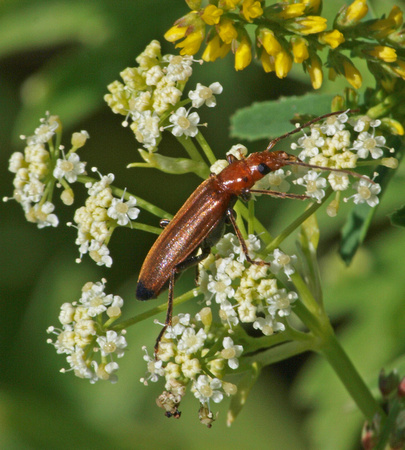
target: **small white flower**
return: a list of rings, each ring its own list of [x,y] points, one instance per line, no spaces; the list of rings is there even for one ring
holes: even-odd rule
[[[311,128],[311,135],[309,136],[304,133],[304,136],[298,139],[298,142],[291,144],[291,149],[295,150],[302,147],[303,151],[299,154],[299,158],[304,159],[307,157],[313,157],[319,153],[320,149],[324,146],[325,142],[324,138],[322,137],[318,127],[315,126]]]
[[[9,160],[9,166],[8,170],[13,173],[17,173],[20,168],[24,167],[25,163],[24,155],[20,152],[13,152]]]
[[[218,95],[222,93],[223,88],[219,82],[214,82],[208,87],[204,86],[200,83],[197,83],[196,91],[190,91],[188,95],[192,102],[192,107],[198,108],[205,104],[209,107],[214,107],[216,104],[216,99],[214,95]]]
[[[279,249],[275,249],[273,253],[273,258],[270,263],[270,269],[272,273],[277,274],[281,269],[286,274],[289,279],[292,274],[296,272],[293,266],[297,259],[296,255],[288,255],[284,253]]]
[[[220,160],[215,161],[215,163],[210,166],[210,173],[217,175],[229,165],[227,161],[223,159],[218,159]]]
[[[253,324],[253,328],[261,330],[264,335],[269,336],[277,332],[281,332],[285,330],[285,325],[280,322],[275,321],[272,315],[266,315],[264,318],[262,317],[257,318],[255,322]]]
[[[53,226],[54,227],[58,226],[59,221],[56,215],[51,213],[54,211],[55,207],[51,202],[46,202],[41,205],[39,204],[34,205],[31,209],[26,215],[27,220],[36,223],[39,229],[49,226]]]
[[[334,191],[341,191],[346,190],[349,186],[349,178],[347,174],[343,173],[335,172],[331,172],[328,176],[328,180],[330,185]]]
[[[354,141],[353,145],[353,149],[357,151],[358,157],[363,158],[367,158],[370,153],[373,159],[378,159],[383,155],[383,151],[380,147],[384,146],[386,141],[383,136],[374,136],[374,129],[372,134],[365,132],[361,132],[358,137],[358,139]]]
[[[128,224],[130,220],[134,220],[138,217],[140,210],[135,207],[136,203],[136,197],[130,196],[128,201],[124,203],[123,199],[113,198],[111,205],[107,211],[108,216],[116,220],[119,225],[124,226]]]
[[[226,299],[232,297],[235,292],[231,285],[232,281],[231,278],[224,274],[218,273],[216,277],[209,275],[207,287],[207,290],[215,295],[215,299],[217,303],[220,303]]]
[[[155,359],[150,356],[149,355],[146,349],[146,347],[142,347],[146,354],[142,357],[147,363],[147,370],[149,374],[149,375],[146,379],[142,378],[141,381],[145,384],[147,384],[147,381],[157,382],[159,378],[159,376],[164,376],[165,373],[163,368],[162,367],[163,361],[160,359],[156,361]]]
[[[379,184],[363,179],[353,184],[353,188],[357,190],[357,194],[353,195],[352,197],[355,204],[359,204],[367,202],[370,207],[376,206],[379,202],[377,195],[381,192],[381,187]]]
[[[102,356],[106,356],[112,353],[116,354],[118,357],[122,357],[124,354],[124,350],[127,346],[127,343],[125,337],[112,330],[108,330],[105,336],[99,336],[97,339],[97,343],[99,344]]]
[[[65,178],[69,183],[73,183],[77,180],[77,176],[85,172],[85,163],[81,162],[79,156],[75,153],[71,153],[67,159],[57,159],[56,166],[52,175],[57,179]]]
[[[195,353],[202,348],[206,340],[207,336],[203,329],[201,329],[196,333],[193,328],[187,328],[183,333],[178,343],[178,350],[183,351],[187,354]]]
[[[297,292],[289,292],[285,289],[281,289],[274,295],[266,300],[269,305],[268,310],[269,314],[274,317],[277,313],[281,317],[290,315],[291,311],[291,305],[298,297]]]
[[[181,370],[184,376],[190,379],[193,379],[200,371],[201,373],[201,366],[199,361],[196,357],[192,359],[187,359],[181,366]]]
[[[219,316],[222,321],[228,324],[229,327],[235,326],[239,323],[239,319],[236,313],[232,304],[227,300],[226,300],[220,303],[220,305]]]
[[[217,403],[221,402],[223,398],[223,393],[219,390],[222,386],[222,382],[217,378],[211,379],[206,375],[200,375],[197,380],[193,385],[192,389],[196,398],[199,399],[201,403],[207,403],[211,400]]]
[[[69,324],[73,321],[73,317],[75,312],[75,307],[70,303],[66,303],[62,304],[61,309],[59,316],[59,321],[64,325]]]
[[[233,340],[229,337],[225,337],[223,340],[223,345],[224,349],[221,351],[221,355],[224,359],[228,360],[228,364],[231,369],[237,369],[239,366],[239,362],[237,358],[242,354],[243,350],[243,346],[239,345],[234,345]]]
[[[184,135],[193,137],[197,135],[198,131],[197,126],[200,120],[199,116],[196,112],[190,113],[184,107],[180,107],[169,117],[169,121],[173,124],[172,134],[177,137]]]
[[[88,249],[88,252],[91,258],[95,261],[97,265],[101,266],[104,265],[107,267],[111,267],[112,263],[112,259],[109,255],[109,250],[107,246],[95,240],[92,240]]]
[[[227,157],[229,155],[233,155],[236,159],[240,160],[244,158],[248,153],[248,148],[241,144],[236,144],[231,147],[231,149],[226,153]]]
[[[100,289],[104,289],[103,285],[99,286],[95,283],[92,288],[88,291],[84,291],[80,301],[87,309],[88,314],[90,317],[94,317],[102,313],[107,310],[107,306],[111,305],[113,297],[112,295],[107,295]]]
[[[192,56],[188,55],[181,56],[179,55],[168,55],[169,64],[165,70],[167,79],[173,82],[182,81],[186,81],[192,74],[192,65],[193,61]]]
[[[325,188],[327,184],[326,179],[320,176],[320,174],[313,170],[311,170],[303,177],[298,179],[294,182],[299,185],[305,186],[306,190],[306,194],[310,197],[315,198],[319,203],[325,195],[325,191],[321,188]]]
[[[174,317],[172,321],[172,326],[169,326],[164,336],[168,339],[174,339],[181,335],[184,331],[186,328],[190,326],[190,314],[184,314],[180,313],[179,315]]]
[[[245,301],[240,302],[238,308],[238,314],[241,322],[244,323],[249,323],[253,322],[256,318],[256,313],[257,307],[252,304],[249,300],[245,300]]]
[[[345,124],[348,120],[348,115],[345,113],[343,113],[337,116],[336,115],[326,118],[324,122],[320,125],[320,130],[325,134],[329,136],[333,136],[334,135],[345,128]]]

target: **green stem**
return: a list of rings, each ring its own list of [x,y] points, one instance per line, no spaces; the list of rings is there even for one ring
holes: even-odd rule
[[[111,329],[116,331],[120,331],[124,329],[137,323],[141,322],[162,312],[167,310],[167,305],[168,304],[164,303],[150,310],[136,316],[113,326]],[[195,297],[195,292],[198,291],[198,287],[197,289],[193,289],[178,297],[173,301],[173,306],[179,305]]]
[[[201,132],[199,132],[195,137],[195,138],[199,144],[207,158],[211,165],[215,163],[217,159],[214,154],[210,146],[209,145]]]
[[[314,349],[313,340],[309,340],[307,341],[296,341],[288,342],[284,344],[273,347],[265,351],[259,353],[251,357],[247,357],[243,359],[243,364],[234,372],[242,372],[246,370],[246,367],[256,363],[262,366],[266,366],[289,358],[294,356],[305,352]]]
[[[328,336],[324,336],[322,344],[318,351],[322,354],[333,368],[335,372],[365,417],[371,422],[377,412],[384,421],[386,419],[386,415],[374,398],[347,355],[336,338],[332,331]]]
[[[183,135],[175,138],[179,141],[186,151],[192,160],[200,162],[204,162],[202,157],[194,143],[191,138],[187,137]]]
[[[265,244],[269,244],[272,240],[272,238],[270,234],[263,224],[255,217],[253,219],[253,224],[254,232],[258,235],[260,235],[260,238]],[[249,215],[249,211],[247,207],[240,201],[236,204],[238,205],[238,210],[242,216],[246,221],[249,221],[250,216]]]
[[[309,217],[314,213],[322,206],[333,191],[330,187],[326,192],[325,196],[321,203],[316,203],[312,204],[309,208],[288,226],[269,244],[267,246],[265,250],[266,252],[270,252],[279,247],[279,245]]]

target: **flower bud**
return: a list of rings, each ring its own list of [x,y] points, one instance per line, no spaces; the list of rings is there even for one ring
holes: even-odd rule
[[[68,206],[72,205],[74,201],[74,193],[72,189],[68,188],[63,191],[60,197],[63,203]]]
[[[72,134],[71,145],[76,149],[83,147],[85,145],[86,141],[89,137],[89,135],[87,131],[83,130],[80,132],[76,132]]]
[[[368,13],[368,8],[366,0],[355,0],[352,4],[343,8],[336,17],[335,22],[339,28],[345,28],[354,26]]]

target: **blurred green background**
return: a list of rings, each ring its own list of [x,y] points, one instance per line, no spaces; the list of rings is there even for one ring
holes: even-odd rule
[[[116,385],[99,382],[95,385],[58,371],[68,363],[47,343],[46,327],[56,325],[60,304],[77,300],[84,282],[108,278],[107,291],[122,296],[126,303],[125,318],[157,305],[156,301],[145,304],[138,303],[134,296],[137,272],[155,236],[126,229],[117,230],[109,247],[115,264],[109,269],[96,267],[87,257],[80,266],[76,264],[75,230],[64,225],[73,216],[73,208],[65,208],[56,201],[60,227],[40,230],[26,221],[18,204],[11,202],[0,206],[0,244],[2,259],[0,274],[0,449],[207,449],[358,449],[362,419],[331,369],[317,355],[304,355],[263,370],[240,416],[231,428],[226,428],[226,400],[219,408],[221,414],[211,430],[198,423],[196,400],[189,394],[181,406],[181,420],[167,420],[154,400],[164,387],[159,383],[146,388],[138,381],[146,372],[141,345],[152,346],[159,328],[150,321],[128,330],[129,351],[120,362],[119,381]],[[182,0],[93,1],[43,0],[9,1],[0,4],[0,138],[1,196],[12,195],[12,174],[6,171],[10,153],[24,149],[19,134],[31,135],[46,111],[59,115],[64,125],[65,144],[69,142],[72,131],[87,130],[91,138],[80,153],[90,168],[96,165],[103,174],[114,172],[116,184],[174,213],[200,181],[196,176],[170,176],[153,170],[125,169],[128,163],[139,160],[136,143],[129,130],[121,127],[121,117],[114,116],[103,101],[107,84],[116,79],[125,67],[135,65],[134,59],[153,38],[163,43],[163,53],[174,53],[173,45],[163,42],[163,33],[188,9]],[[326,304],[344,347],[370,386],[375,387],[380,367],[389,367],[403,354],[405,345],[405,292],[404,261],[405,235],[402,229],[392,227],[386,215],[404,202],[404,169],[400,168],[384,197],[366,241],[350,268],[346,268],[336,255],[339,231],[344,221],[344,212],[335,219],[328,218],[322,209],[319,215],[322,238],[320,252]],[[202,111],[202,120],[210,124],[204,133],[218,157],[222,157],[231,145],[239,141],[230,138],[230,117],[238,109],[257,101],[302,94],[312,89],[306,77],[298,67],[283,81],[264,73],[258,64],[253,64],[241,73],[234,73],[232,56],[223,60],[195,67],[189,87],[219,81],[225,88],[216,108]],[[293,202],[266,198],[258,207],[259,215],[273,233],[279,232],[298,212]],[[324,14],[331,21],[343,2],[325,2]],[[184,276],[176,286],[177,294],[192,286],[192,273]],[[166,154],[183,154],[170,138],[160,151]],[[393,3],[377,1],[372,4],[378,15],[389,10]],[[338,84],[325,84],[321,92],[337,92],[346,84],[341,80]],[[264,142],[246,143],[251,151],[264,149]],[[197,311],[201,306],[194,302],[177,309]],[[143,212],[143,221],[157,226],[157,220]],[[76,196],[75,207],[81,206],[85,196]],[[284,248],[294,251],[295,245],[292,238]]]

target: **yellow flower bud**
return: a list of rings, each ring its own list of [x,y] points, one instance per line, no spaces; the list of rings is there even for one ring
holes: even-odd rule
[[[260,1],[250,0],[243,0],[242,7],[242,14],[244,17],[248,22],[252,22],[252,19],[260,16],[263,14],[263,10],[261,6],[261,2]]]
[[[366,15],[368,11],[368,7],[366,3],[366,0],[356,0],[350,5],[349,5],[346,11],[346,18],[347,22],[352,23],[360,21]]]
[[[232,10],[236,9],[237,5],[242,1],[240,0],[219,0],[218,5],[218,7],[224,9],[228,10]]]
[[[403,14],[401,9],[397,6],[393,6],[393,7],[389,14],[388,19],[392,20],[395,22],[396,28],[398,28],[402,25],[403,21]]]
[[[326,44],[330,46],[333,49],[337,48],[339,45],[345,41],[343,34],[339,31],[337,30],[334,30],[330,31],[321,33],[318,37],[318,41],[322,44]]]
[[[319,16],[303,16],[305,17],[300,17],[291,20],[285,23],[285,27],[289,30],[299,34],[306,35],[312,34],[319,33],[323,31],[327,28],[327,19],[323,17]]]
[[[306,7],[305,12],[307,14],[317,14],[320,12],[322,4],[322,0],[301,0],[301,1],[305,6]]]
[[[405,61],[401,60],[397,60],[395,66],[392,66],[393,71],[399,76],[404,79],[405,79]]]
[[[275,60],[275,70],[277,77],[281,79],[287,76],[292,67],[293,60],[291,54],[287,51],[283,49],[276,55]]]
[[[235,52],[235,70],[242,70],[250,64],[252,58],[251,43],[249,38],[246,33],[242,38]]]
[[[381,163],[381,165],[392,169],[396,169],[397,168],[399,163],[397,158],[391,157],[387,158],[382,158]]]
[[[353,64],[350,59],[346,58],[343,61],[344,75],[347,80],[351,85],[353,88],[358,89],[361,87],[362,83],[362,78],[361,74],[358,70]]]
[[[277,3],[266,8],[265,16],[270,19],[277,20],[281,20],[280,19],[284,20],[293,18],[298,17],[303,15],[306,8],[306,5],[302,3],[289,4],[284,2],[285,3]]]
[[[216,28],[219,35],[222,40],[225,44],[231,44],[234,39],[237,39],[237,35],[238,35],[236,28],[234,27],[234,23],[231,19],[227,18],[221,18],[220,22]]]
[[[221,15],[223,14],[223,10],[219,8],[218,8],[214,5],[210,4],[205,8],[203,14],[202,12],[201,19],[208,25],[214,25],[219,23]]]
[[[396,120],[391,118],[386,117],[381,119],[382,125],[385,129],[388,129],[391,134],[396,135],[403,136],[405,132],[402,124]]]
[[[323,79],[322,62],[318,55],[314,54],[315,55],[312,55],[310,59],[305,62],[306,63],[306,67],[310,76],[311,82],[314,89],[318,89],[321,87]]]
[[[273,31],[266,28],[261,28],[258,34],[257,38],[259,42],[264,48],[268,54],[274,56],[278,54],[282,49],[281,45],[275,37]]]
[[[295,36],[291,38],[290,43],[292,48],[292,52],[294,57],[294,62],[297,63],[301,63],[307,59],[308,59],[309,55],[308,48],[308,41],[304,38]]]
[[[390,62],[395,62],[397,59],[397,55],[395,49],[391,47],[379,45],[377,45],[368,50],[366,50],[366,53],[385,62],[392,63]]]
[[[74,193],[72,189],[68,188],[63,191],[60,197],[63,203],[68,206],[72,205],[74,201]]]
[[[218,35],[215,35],[214,38],[209,41],[203,53],[202,58],[204,61],[211,62],[215,61],[218,58],[223,58],[228,53],[231,48],[231,44],[224,44]]]
[[[274,56],[269,56],[265,50],[263,50],[260,57],[263,68],[265,71],[267,73],[275,71],[275,60]]]

